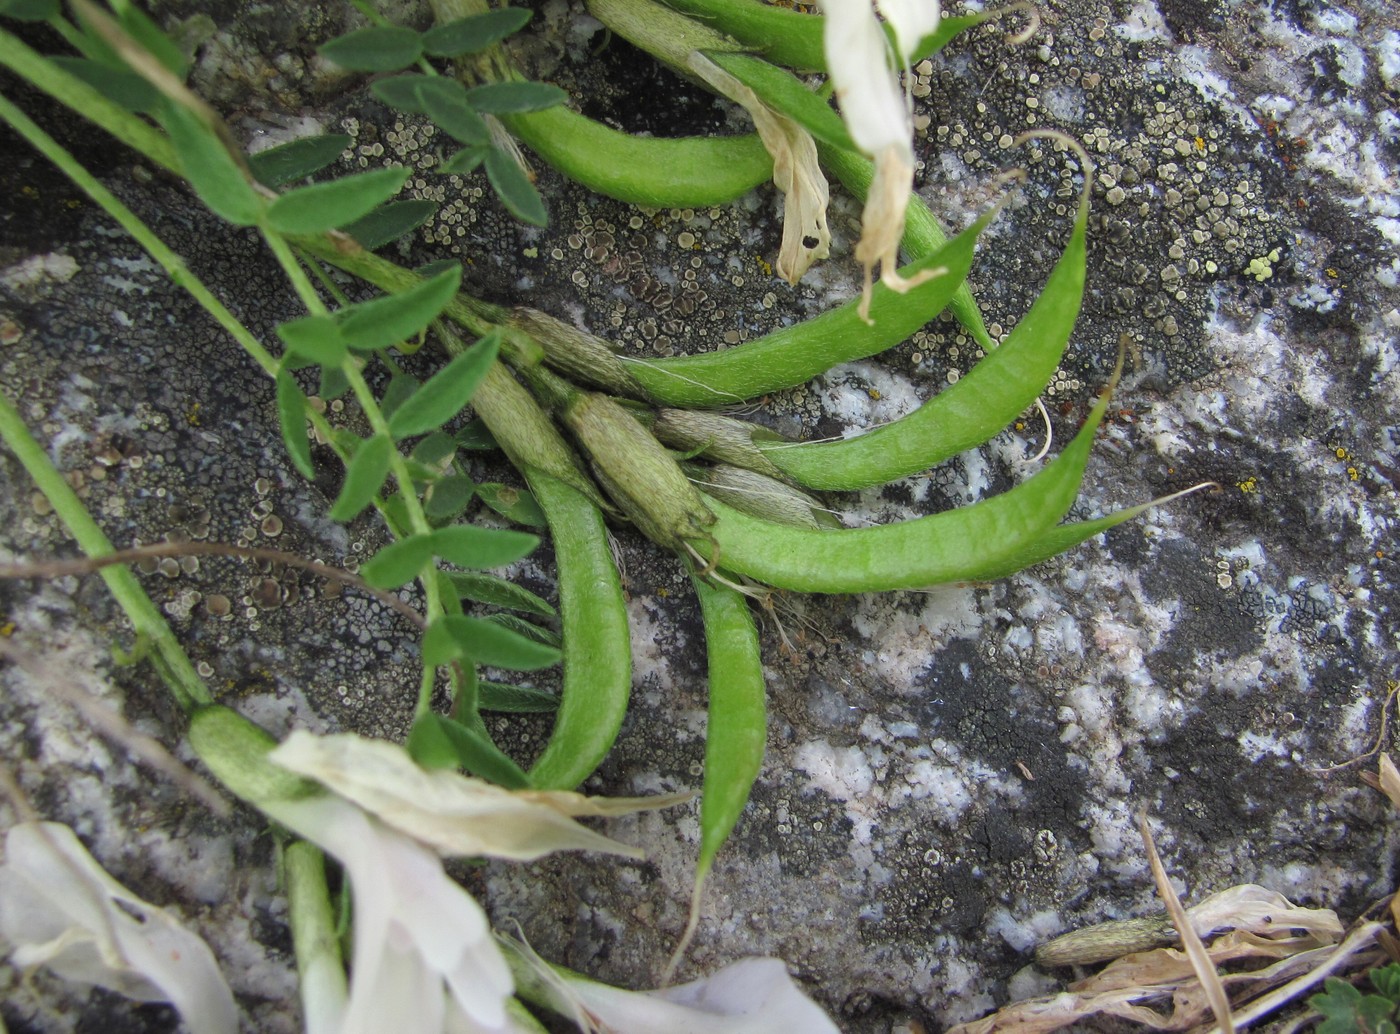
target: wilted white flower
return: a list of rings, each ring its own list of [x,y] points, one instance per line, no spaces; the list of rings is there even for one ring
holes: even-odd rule
[[[401,746],[348,734],[320,737],[298,730],[268,756],[275,764],[316,781],[374,815],[381,822],[447,856],[479,856],[528,861],[558,850],[590,850],[641,858],[642,851],[594,832],[572,820],[577,816],[611,816],[670,806],[688,799],[690,794],[659,795],[643,798],[599,798],[566,791],[510,790],[448,770],[427,771],[416,764]]]
[[[941,13],[938,0],[820,0],[825,18],[824,42],[825,56],[843,118],[855,144],[874,161],[875,171],[862,216],[862,236],[854,251],[865,270],[865,287],[860,308],[861,318],[868,320],[873,268],[879,262],[882,282],[896,291],[904,292],[936,274],[928,270],[909,280],[898,273],[898,250],[915,169],[911,103],[890,60],[905,68],[918,42],[937,27]],[[877,5],[894,35],[893,55],[889,38],[876,15]]]
[[[829,198],[829,187],[819,164],[816,144],[808,130],[794,120],[777,112],[763,101],[756,92],[697,50],[689,55],[687,67],[713,89],[745,108],[754,122],[760,138],[773,160],[773,181],[784,197],[783,239],[776,266],[778,274],[794,286],[815,261],[826,258],[829,253],[830,235],[826,214]]]
[[[353,983],[343,1019],[336,1029],[344,1034],[373,1034],[394,1029],[471,1034],[514,1030],[505,1010],[514,985],[480,905],[444,873],[438,855],[531,860],[556,850],[594,850],[639,857],[641,852],[579,825],[571,816],[620,814],[676,802],[685,796],[611,800],[557,791],[513,791],[448,770],[427,771],[415,763],[400,745],[348,735],[317,736],[297,730],[267,756],[274,764],[320,783],[335,794],[261,805],[266,812],[337,857],[351,878],[355,904]]]
[[[46,966],[64,979],[105,988],[137,1000],[172,1003],[194,1034],[237,1034],[238,1013],[231,993],[207,944],[166,911],[137,897],[103,870],[68,826],[51,822],[25,822],[10,828],[5,841],[5,861],[0,867],[0,935],[10,948],[10,962],[22,969]]]
[[[508,1011],[514,982],[480,905],[442,869],[441,856],[464,855],[527,859],[560,849],[602,850],[632,855],[638,852],[575,823],[569,816],[618,814],[675,802],[684,797],[609,800],[568,793],[508,790],[452,772],[423,770],[398,745],[347,735],[318,737],[298,730],[279,746],[262,730],[227,708],[209,707],[196,714],[188,735],[199,756],[226,785],[271,817],[337,858],[350,878],[354,909],[354,946],[348,999],[333,980],[319,981],[314,994],[305,996],[309,1034],[494,1034],[519,1030]]]
[[[832,1020],[795,985],[782,959],[754,957],[742,959],[705,978],[689,983],[651,992],[633,992],[598,983],[569,972],[551,968],[525,945],[507,942],[539,977],[538,990],[549,999],[551,1008],[571,1018],[581,1029],[618,1034],[811,1034],[840,1034]]]
[[[461,1012],[452,1029],[467,1034],[511,1031],[505,1006],[514,989],[510,974],[479,904],[446,874],[434,851],[380,823],[349,802],[328,794],[262,805],[265,812],[336,857],[350,878],[354,905],[354,945],[350,994],[343,1006],[333,998],[308,1007],[308,1029],[343,1034],[381,1034],[386,1031],[443,1032],[451,1005]]]

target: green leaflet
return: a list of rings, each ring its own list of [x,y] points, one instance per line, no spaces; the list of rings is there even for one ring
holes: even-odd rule
[[[454,436],[454,440],[459,447],[468,451],[493,451],[501,448],[482,419],[478,418],[467,422]]]
[[[264,203],[248,183],[241,168],[219,136],[199,117],[184,107],[172,103],[164,106],[162,121],[179,158],[183,174],[199,197],[216,215],[237,226],[250,226],[257,222],[263,213]]]
[[[492,509],[513,522],[537,528],[547,528],[547,519],[537,502],[529,492],[500,483],[490,482],[478,485],[478,496]]]
[[[482,147],[490,142],[490,130],[485,121],[475,108],[467,101],[465,93],[459,98],[441,90],[417,88],[415,92],[419,101],[433,122],[460,143],[474,147]],[[460,172],[459,168],[452,168],[451,172]],[[450,170],[439,168],[444,172]]]
[[[452,267],[402,292],[380,296],[342,309],[336,315],[345,344],[355,351],[370,351],[390,347],[419,335],[455,296],[460,288],[461,266],[455,263]]]
[[[546,600],[513,581],[483,572],[464,571],[460,572],[449,572],[447,576],[454,591],[459,597],[477,602],[524,612],[543,617],[554,617],[557,612]]]
[[[311,315],[277,325],[276,332],[293,355],[325,367],[338,367],[346,358],[348,351],[339,327],[333,318],[325,315]]]
[[[417,718],[405,745],[413,759],[424,768],[435,769],[461,767],[472,774],[511,789],[521,789],[530,786],[528,776],[481,732],[464,724],[427,711]]]
[[[890,525],[834,531],[797,529],[756,520],[711,499],[710,505],[719,518],[709,531],[719,551],[714,555],[726,568],[778,588],[821,593],[849,593],[923,587],[954,581],[977,580],[1005,575],[1060,520],[1074,502],[1097,427],[1109,401],[1106,393],[1095,406],[1085,425],[1058,458],[1027,481],[998,496],[962,508]],[[694,542],[703,555],[712,548],[707,542]]]
[[[454,458],[457,446],[451,434],[439,431],[425,437],[418,442],[412,452],[412,459],[426,467],[434,468],[437,473],[446,473],[450,468],[450,462]]]
[[[464,408],[496,359],[499,348],[499,333],[494,331],[474,346],[456,357],[400,404],[389,419],[389,432],[397,439],[424,433],[442,426]]]
[[[276,374],[276,400],[280,427],[285,447],[296,469],[309,480],[314,479],[315,471],[310,452],[310,445],[306,430],[306,400],[299,386],[289,372],[282,370]]]
[[[375,497],[389,472],[393,443],[381,434],[360,443],[347,465],[344,481],[336,500],[329,513],[330,519],[340,522],[352,521]]]
[[[423,33],[422,44],[426,53],[435,57],[452,57],[481,51],[524,27],[532,16],[532,12],[524,8],[504,7],[476,15],[449,21]]]
[[[370,87],[371,94],[387,105],[409,112],[431,117],[427,105],[427,100],[430,96],[445,101],[465,103],[466,88],[455,79],[439,76],[427,76],[417,72],[376,80]]]
[[[485,162],[488,179],[493,189],[509,212],[520,221],[537,226],[547,226],[548,215],[542,198],[514,157],[497,147],[491,147],[486,155]]]
[[[515,562],[532,552],[539,544],[539,536],[509,529],[487,528],[465,524],[438,529],[428,536],[436,555],[457,566],[475,569],[487,569],[499,567]]]
[[[154,113],[159,109],[162,99],[160,92],[145,79],[128,69],[108,66],[91,59],[63,56],[52,56],[50,61],[102,92],[109,99],[132,112]]]
[[[396,374],[390,381],[380,401],[380,409],[386,419],[392,419],[393,415],[403,403],[415,393],[422,384],[418,379],[408,374]]]
[[[259,152],[248,159],[253,174],[264,185],[275,188],[308,177],[336,161],[352,141],[350,137],[343,134],[326,134],[298,139]]]
[[[509,564],[529,554],[539,543],[538,537],[527,533],[504,529],[485,528],[472,525],[455,525],[423,534],[413,535],[388,545],[361,567],[360,575],[368,583],[378,588],[389,589],[397,588],[417,576],[435,556],[462,567],[493,568]]]
[[[463,657],[477,664],[512,670],[529,671],[549,667],[560,662],[561,655],[558,649],[535,641],[499,624],[462,615],[446,615],[433,622],[425,633],[422,646],[424,664],[435,666]]]
[[[390,544],[361,566],[359,574],[368,584],[381,589],[393,589],[401,586],[418,576],[434,556],[434,547],[431,535],[415,535]]]
[[[390,202],[377,208],[369,214],[344,227],[344,231],[354,238],[363,248],[374,251],[396,240],[415,229],[432,216],[437,207],[434,202],[424,199],[410,199]]]
[[[45,21],[60,14],[61,8],[57,0],[3,0],[0,4],[0,16],[12,18],[21,21]]]
[[[480,112],[498,115],[524,113],[543,110],[562,103],[568,98],[564,90],[550,84],[528,81],[514,81],[483,84],[467,90],[467,103],[474,109]]]
[[[861,489],[922,471],[994,436],[1032,403],[1053,376],[1069,340],[1080,307],[1085,279],[1087,206],[1081,207],[1069,242],[1032,307],[1003,343],[992,350],[966,375],[902,419],[842,441],[793,445],[759,443],[766,457],[798,483],[820,490]]]
[[[510,713],[552,713],[559,707],[559,699],[555,694],[533,687],[482,681],[479,686],[480,700],[479,709]]]
[[[400,190],[411,174],[411,169],[390,167],[357,174],[325,183],[314,184],[289,191],[274,201],[267,209],[268,224],[277,232],[290,235],[314,235],[345,226],[365,216]]]
[[[420,34],[410,29],[396,26],[377,26],[357,30],[334,39],[318,48],[319,55],[351,71],[374,72],[395,71],[412,65],[422,54],[423,46]]]
[[[485,160],[491,149],[488,145],[475,145],[461,149],[448,159],[435,167],[434,172],[441,175],[466,175],[476,170]]]
[[[857,299],[821,315],[747,343],[716,352],[629,364],[628,370],[655,401],[674,406],[713,406],[726,405],[807,382],[839,363],[869,357],[898,344],[938,314],[962,284],[970,268],[977,237],[995,215],[993,209],[935,253],[901,270],[907,277],[922,269],[944,267],[948,272],[901,295],[877,283],[871,307],[872,327],[859,320]]]
[[[463,513],[476,493],[476,485],[469,477],[458,475],[449,475],[434,482],[428,489],[424,497],[424,508],[425,516],[434,523],[443,523],[454,519]]]
[[[563,641],[557,632],[529,621],[515,614],[499,612],[485,615],[484,620],[512,631],[529,640],[559,649]]]

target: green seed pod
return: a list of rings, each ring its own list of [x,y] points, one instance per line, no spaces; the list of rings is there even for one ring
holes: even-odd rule
[[[211,704],[196,711],[192,718],[188,734],[191,745],[203,763],[221,783],[239,797],[255,806],[268,805],[325,793],[320,787],[268,761],[266,756],[279,744],[269,733],[229,708]]]
[[[563,420],[593,461],[596,477],[622,511],[652,540],[671,549],[682,549],[686,539],[707,537],[705,529],[716,519],[670,453],[630,413],[606,396],[578,392],[563,409]]]
[[[651,430],[664,445],[692,455],[698,455],[777,478],[785,477],[780,470],[755,442],[776,443],[786,441],[779,434],[759,425],[714,413],[677,409],[657,410]]]
[[[688,69],[688,57],[696,51],[741,51],[745,48],[732,38],[684,15],[658,4],[643,5],[631,0],[589,0],[587,6],[589,13],[618,35],[649,52],[689,79],[694,77]]]
[[[1114,960],[1135,952],[1151,950],[1177,943],[1177,934],[1166,912],[1134,919],[1107,922],[1066,933],[1035,948],[1035,962],[1046,968],[1074,965],[1087,965]]]
[[[824,513],[817,499],[774,478],[743,468],[725,464],[706,466],[687,464],[684,469],[705,493],[736,509],[763,520],[788,526],[817,530],[825,525],[816,514]]]
[[[632,376],[623,362],[606,341],[545,313],[526,307],[518,307],[511,311],[508,325],[525,333],[543,349],[545,363],[573,380],[589,384],[612,394],[644,401],[648,399],[646,391]]]

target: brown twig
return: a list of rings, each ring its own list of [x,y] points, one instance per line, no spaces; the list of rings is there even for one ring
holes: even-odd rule
[[[1389,684],[1387,696],[1382,702],[1380,728],[1375,742],[1372,748],[1364,753],[1332,765],[1306,769],[1310,774],[1323,775],[1342,770],[1369,759],[1382,751],[1386,740],[1391,709],[1400,691],[1400,680]]]
[[[1228,996],[1214,962],[1205,948],[1171,883],[1157,851],[1148,824],[1146,810],[1141,810],[1136,818],[1155,884],[1180,939],[1183,948],[1195,972],[1218,1023],[1217,1030],[1227,1034],[1233,1034],[1236,1028]]]

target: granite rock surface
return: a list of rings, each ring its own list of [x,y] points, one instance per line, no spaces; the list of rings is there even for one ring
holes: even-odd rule
[[[1396,625],[1400,429],[1400,9],[1359,3],[1058,0],[1030,45],[1011,48],[995,26],[976,30],[915,71],[922,195],[953,229],[1009,189],[1013,199],[985,237],[971,281],[993,334],[1005,333],[1028,307],[1065,240],[1079,171],[1052,145],[1010,146],[1025,128],[1054,126],[1082,140],[1095,161],[1088,295],[1070,351],[1046,398],[1058,441],[1067,440],[1126,343],[1127,367],[1074,513],[1094,515],[1208,481],[1219,487],[1166,505],[1062,557],[999,583],[860,597],[776,598],[762,625],[771,714],[768,755],[750,807],[715,870],[684,978],[748,954],[779,955],[849,1032],[929,1030],[978,1015],[1052,977],[1028,967],[1035,942],[1077,925],[1156,909],[1133,815],[1146,808],[1170,870],[1189,899],[1249,881],[1351,918],[1394,887],[1394,817],[1356,777],[1373,748],[1392,746],[1386,718],[1400,675]],[[325,518],[337,475],[304,482],[281,451],[271,385],[150,260],[21,144],[4,136],[0,225],[0,384],[117,544],[189,538],[271,546],[334,564],[353,564],[384,542],[369,517],[343,528]],[[736,344],[852,296],[857,207],[837,198],[834,257],[795,289],[773,276],[781,205],[768,187],[723,210],[643,212],[591,195],[542,170],[550,229],[513,224],[478,179],[412,181],[442,207],[402,259],[463,258],[472,291],[567,317],[639,355],[669,355]],[[251,811],[218,820],[90,732],[31,675],[0,666],[0,752],[37,810],[73,827],[120,881],[183,914],[213,945],[255,1031],[297,1029],[290,945],[269,836]],[[279,734],[294,726],[401,736],[416,692],[414,633],[389,609],[284,565],[209,558],[151,565],[141,576],[218,697]],[[652,986],[684,923],[699,824],[684,810],[613,823],[610,833],[648,848],[647,862],[578,856],[463,873],[500,925],[516,922],[542,956],[627,987]],[[181,0],[157,11],[202,36],[195,82],[251,143],[314,123],[355,137],[351,163],[432,162],[434,141],[313,57],[313,45],[352,24],[335,5],[263,7]],[[699,786],[705,715],[704,644],[683,567],[626,529],[618,531],[638,663],[633,708],[617,748],[588,789],[626,795]],[[736,131],[742,117],[602,33],[579,6],[547,0],[519,47],[532,72],[586,98],[585,111],[634,132]],[[0,582],[2,633],[166,743],[179,745],[183,722],[147,666],[117,666],[109,649],[129,639],[98,578]],[[265,341],[296,306],[256,239],[221,227],[174,184],[38,98],[16,94],[161,233]],[[770,399],[756,417],[800,436],[838,435],[901,416],[976,362],[976,345],[944,317],[889,353]],[[970,501],[1025,478],[1044,433],[1032,418],[936,472],[832,503],[852,520],[895,520]],[[171,1012],[0,970],[9,1030],[174,1030]],[[73,547],[12,457],[0,450],[0,558],[72,555]],[[545,722],[500,724],[501,741],[526,759],[544,741]],[[554,587],[547,548],[512,573],[546,596]],[[1027,177],[1011,189],[998,176],[1019,162]]]

